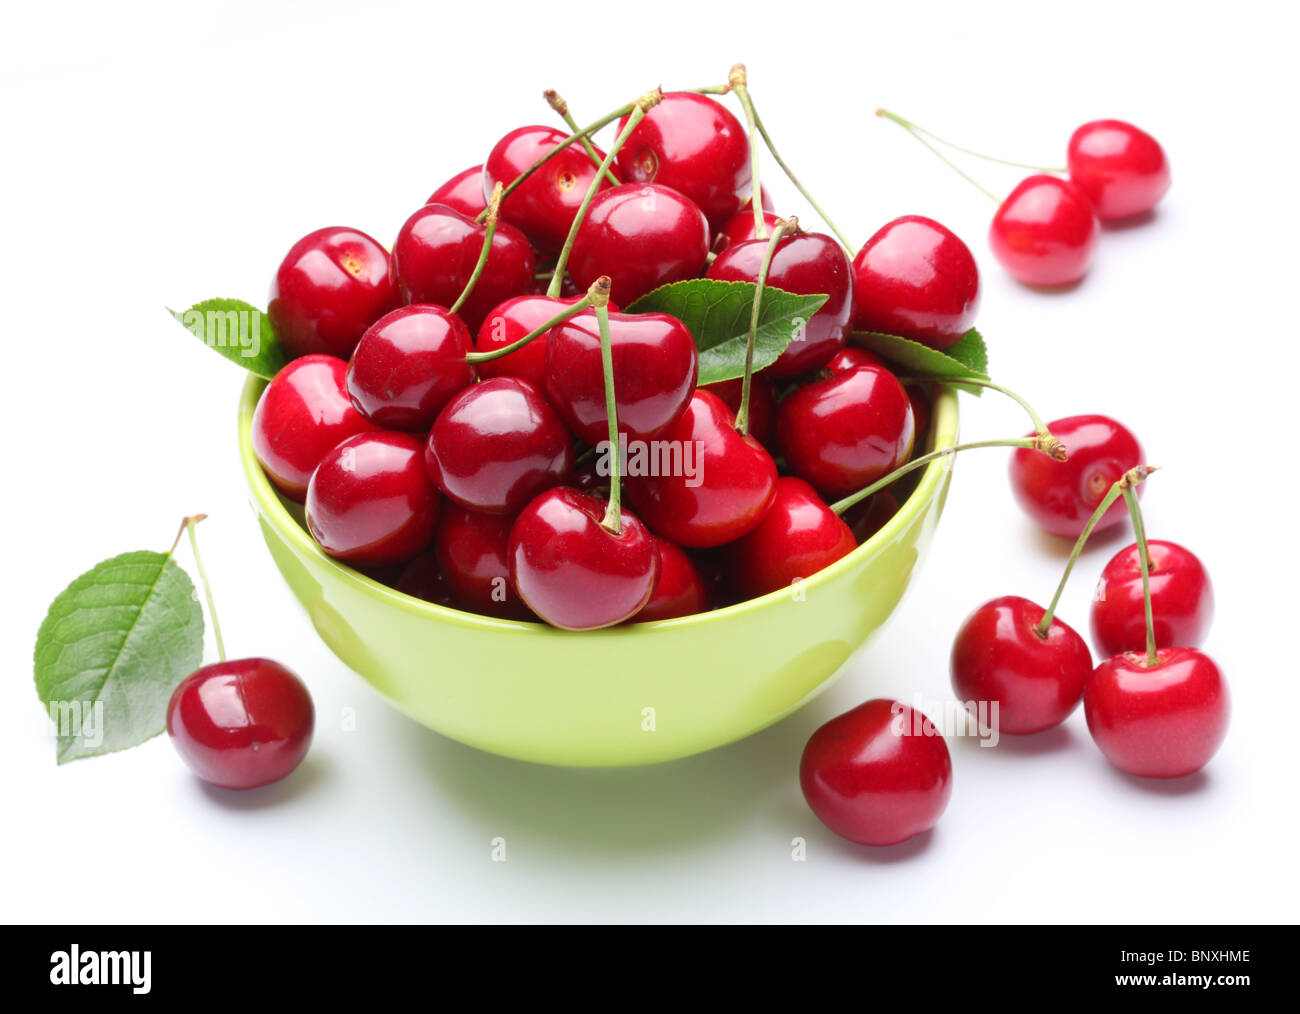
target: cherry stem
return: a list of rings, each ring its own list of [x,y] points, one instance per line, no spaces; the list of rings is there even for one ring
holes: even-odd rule
[[[923,134],[908,121],[882,110],[877,110],[877,115],[888,118],[902,126],[909,134],[926,147],[938,158],[969,183],[996,203],[1001,205],[1001,200],[992,192],[978,182],[927,140]]]
[[[566,100],[553,89],[547,89],[543,94],[545,99],[554,111],[561,117],[572,132],[579,132],[580,128],[574,119],[570,111]],[[579,142],[587,153],[593,164],[599,168],[602,161],[601,157],[587,135],[580,137]],[[620,181],[609,168],[604,168],[604,174],[611,184],[618,185]]]
[[[1139,552],[1140,569],[1143,587],[1146,631],[1146,667],[1153,667],[1159,664],[1155,638],[1153,609],[1149,579],[1150,567],[1149,549],[1142,514],[1136,493],[1130,484],[1124,488],[1123,493],[1128,507]]]
[[[587,295],[521,338],[503,347],[482,352],[472,352],[466,355],[465,362],[472,364],[487,362],[502,358],[518,350],[592,305],[591,296]]]
[[[682,91],[698,94],[725,95],[732,91],[732,85],[729,83],[718,86],[706,86],[686,89],[682,89]]]
[[[485,223],[486,227],[480,254],[472,273],[458,297],[449,309],[449,313],[457,313],[469,298],[482,274],[488,261],[498,221],[503,188],[499,180],[494,186],[486,211]]]
[[[1128,471],[1113,484],[1099,503],[1075,542],[1054,595],[1046,611],[1035,629],[1035,633],[1041,638],[1047,637],[1064,590],[1075,564],[1094,529],[1111,505],[1121,496],[1143,481],[1156,468],[1140,465]]]
[[[876,109],[876,115],[890,120],[915,133],[923,134],[951,149],[988,161],[1014,167],[1028,169],[1040,172],[1063,174],[1069,171],[1062,167],[1046,167],[1008,160],[984,154],[949,141],[918,125],[890,111],[883,109]]]
[[[730,86],[735,90],[740,101],[747,121],[751,178],[751,193],[750,202],[755,224],[755,238],[766,239],[769,235],[763,211],[758,138],[754,108],[746,88],[747,74],[744,64],[737,63],[729,73]],[[748,378],[744,389],[748,393]],[[748,403],[742,402],[742,407]]]
[[[608,168],[627,139],[649,110],[662,100],[662,92],[657,88],[642,95],[633,105],[627,121],[619,135],[609,149],[589,187],[574,217],[556,263],[553,275],[546,294],[553,298],[558,297],[561,291],[568,260],[578,233],[584,221],[590,205],[599,189],[603,171]]]
[[[748,88],[743,64],[738,64],[732,70],[731,90],[735,93],[745,112],[762,138],[769,152],[791,182],[836,236],[848,251],[851,257],[856,254],[856,248],[799,180],[775,148],[774,144],[754,106]],[[751,200],[755,205],[756,222],[762,219],[762,195],[756,180]],[[735,78],[739,69],[739,81]]]
[[[742,436],[748,435],[749,426],[749,410],[753,371],[753,360],[762,299],[772,260],[780,240],[786,232],[796,230],[798,226],[797,218],[778,220],[767,244],[756,281],[747,342],[741,397],[735,421],[735,427]]]
[[[982,441],[959,444],[933,451],[911,460],[870,485],[829,506],[834,514],[841,515],[850,508],[909,473],[934,461],[963,451],[981,448],[1004,447],[1044,450],[1038,437],[1027,437]]]
[[[610,493],[606,512],[601,522],[603,528],[615,535],[622,533],[621,515],[621,451],[619,440],[611,339],[608,312],[611,284],[610,276],[601,276],[592,285],[588,291],[587,297],[595,308],[599,331],[607,417],[610,466]]]
[[[204,590],[219,658],[223,663],[227,658],[212,591],[202,561],[195,532],[195,525],[206,518],[207,514],[197,514],[185,518],[182,523],[182,529],[188,533],[194,559]],[[175,543],[171,550],[175,551]]]
[[[1040,415],[1027,400],[1012,390],[990,381],[973,378],[899,377],[900,383],[938,383],[954,385],[970,385],[994,390],[1016,401],[1027,413],[1036,432],[1045,444],[1040,449],[1049,454],[1054,460],[1063,461],[1067,460],[1067,447],[1052,434]]]

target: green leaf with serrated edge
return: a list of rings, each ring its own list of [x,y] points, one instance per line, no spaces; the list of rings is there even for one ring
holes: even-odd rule
[[[265,313],[254,306],[241,300],[218,298],[203,301],[182,312],[168,311],[183,326],[207,345],[222,356],[259,376],[270,379],[286,364],[287,358]]]
[[[635,314],[655,312],[668,314],[682,321],[693,334],[699,354],[699,386],[743,377],[754,294],[757,285],[748,282],[695,279],[664,285],[634,301],[624,312]],[[753,370],[760,370],[774,362],[792,341],[802,340],[806,321],[828,300],[826,294],[802,295],[765,285],[756,329]]]
[[[186,572],[172,561],[171,554],[138,550],[103,561],[73,581],[53,602],[38,632],[34,658],[36,690],[57,732],[58,764],[136,746],[164,730],[169,699],[178,682],[197,669],[201,661],[204,623],[194,586]]]
[[[987,349],[981,336],[973,327],[947,352],[941,352],[912,339],[876,332],[854,332],[851,337],[852,343],[868,349],[898,367],[900,374],[953,382],[962,390],[980,396],[985,388],[958,383],[964,378],[989,381]]]

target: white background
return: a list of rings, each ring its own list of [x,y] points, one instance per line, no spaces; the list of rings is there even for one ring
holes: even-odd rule
[[[432,920],[1270,921],[1295,919],[1295,530],[1296,163],[1292,24],[1277,23],[1282,5],[1241,3],[1213,22],[1196,5],[1028,4],[761,4],[605,4],[600,15],[548,4],[8,4],[3,28],[0,271],[4,294],[3,665],[0,669],[0,911],[6,919],[63,921]],[[756,103],[784,153],[842,225],[861,239],[903,212],[936,216],[968,240],[984,272],[983,328],[997,379],[1027,394],[1049,418],[1096,410],[1125,420],[1163,470],[1147,484],[1148,531],[1194,548],[1213,573],[1219,609],[1207,646],[1230,679],[1235,709],[1228,743],[1202,775],[1155,785],[1123,777],[1104,762],[1077,712],[1061,730],[991,750],[953,740],[954,797],[936,831],[904,846],[870,852],[835,839],[806,810],[795,782],[800,748],[820,722],[870,696],[948,698],[948,644],[966,612],[996,594],[1050,597],[1066,547],[1036,532],[1011,502],[1001,450],[961,459],[934,549],[897,614],[833,690],[767,733],[698,758],[640,770],[557,770],[506,761],[451,743],[399,716],[322,646],[262,547],[237,466],[234,422],[241,372],[188,337],[162,310],[219,294],[261,302],[278,260],[299,235],[328,224],[355,225],[390,243],[402,221],[446,177],[480,160],[498,136],[524,122],[551,122],[540,91],[555,86],[586,121],[654,86],[721,83],[732,61],[746,60]],[[164,737],[127,752],[57,768],[31,681],[31,647],[47,603],[78,573],[118,551],[166,547],[182,514],[209,512],[201,533],[230,651],[282,659],[309,680],[319,712],[318,738],[304,767],[281,785],[242,795],[206,789],[181,764]],[[960,142],[1018,159],[1060,164],[1071,129],[1090,118],[1124,117],[1155,132],[1170,154],[1175,185],[1151,224],[1104,233],[1094,270],[1075,290],[1050,296],[1021,289],[994,264],[983,237],[993,207],[899,130],[870,114],[884,104]],[[964,401],[963,436],[989,439],[1025,429],[1017,407],[990,397]],[[1092,584],[1118,539],[1089,550],[1064,601],[1063,618],[1084,630]],[[767,162],[780,210],[815,219]],[[1004,193],[1018,171],[970,161],[967,168]],[[807,862],[791,862],[793,837],[808,839]],[[358,730],[340,730],[341,709],[356,708]],[[489,858],[495,836],[507,839],[506,863]]]

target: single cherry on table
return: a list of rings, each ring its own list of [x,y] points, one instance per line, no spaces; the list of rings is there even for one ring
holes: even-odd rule
[[[1197,556],[1177,543],[1151,539],[1148,543],[1150,591],[1153,615],[1156,648],[1200,647],[1209,629],[1214,613],[1214,596],[1208,572]],[[1146,642],[1145,604],[1138,545],[1134,544],[1121,550],[1106,565],[1098,582],[1091,609],[1092,640],[1104,657],[1144,649]]]
[[[1169,189],[1171,182],[1169,164],[1163,149],[1153,136],[1126,122],[1110,119],[1089,122],[1077,128],[1070,138],[1067,154],[1067,164],[1071,182],[1085,194],[1101,221],[1121,220],[1151,211]]]
[[[1059,287],[1079,281],[1089,270],[1098,242],[1100,227],[1089,200],[1079,188],[1069,181],[1047,174],[1035,174],[1022,181],[1001,203],[990,224],[989,241],[994,255],[1010,274],[1023,284],[1039,287]]]

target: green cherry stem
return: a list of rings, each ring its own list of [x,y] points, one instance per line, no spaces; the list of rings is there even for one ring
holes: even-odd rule
[[[761,196],[762,192],[757,128],[754,107],[747,90],[747,73],[744,64],[737,64],[732,67],[729,73],[729,83],[739,98],[746,118],[749,142],[749,154],[751,174],[751,195],[750,202],[755,224],[755,238],[766,239],[769,235],[764,215]],[[748,395],[748,375],[746,375],[744,391]],[[747,405],[747,401],[742,400],[742,412]]]
[[[1146,631],[1146,667],[1153,667],[1159,664],[1155,638],[1153,610],[1149,577],[1150,571],[1150,557],[1143,519],[1137,496],[1132,484],[1124,486],[1123,492],[1130,514],[1138,550],[1143,588]]]
[[[1128,471],[1111,486],[1096,508],[1074,544],[1060,581],[1045,613],[1034,631],[1041,638],[1047,637],[1064,590],[1073,569],[1083,549],[1096,526],[1110,507],[1120,496],[1128,493],[1156,469],[1150,466],[1140,465]]]
[[[534,330],[509,345],[483,352],[472,352],[466,355],[465,361],[471,364],[487,362],[502,358],[516,351],[594,304],[589,294],[584,298],[569,306]]]
[[[981,441],[959,444],[933,451],[909,461],[870,485],[830,505],[831,512],[841,515],[850,508],[909,473],[934,461],[964,451],[982,448],[1003,447],[1036,449],[1046,453],[1040,437],[1026,437]]]
[[[1069,170],[1059,167],[1046,167],[993,157],[951,142],[916,124],[890,111],[883,109],[876,109],[876,115],[894,122],[915,134],[922,134],[951,149],[988,161],[1004,165],[1047,173],[1064,174]]]
[[[554,89],[548,89],[542,94],[551,107],[565,122],[571,132],[578,133],[580,129],[570,111],[566,100]],[[590,140],[589,136],[584,135],[578,140],[587,153],[593,164],[599,168],[602,161],[601,157]],[[618,185],[620,181],[609,168],[605,168],[604,175],[612,185]]]
[[[590,205],[600,187],[603,172],[608,168],[623,145],[647,112],[662,100],[662,92],[657,88],[642,95],[633,105],[625,125],[601,162],[600,169],[592,181],[574,217],[564,244],[557,259],[555,270],[546,294],[553,298],[558,297],[561,291],[568,260],[577,235],[584,221]]]
[[[194,559],[204,590],[219,658],[223,663],[227,658],[212,591],[202,561],[195,532],[195,525],[206,518],[206,514],[198,514],[184,518],[182,525],[188,535]]]
[[[742,436],[748,435],[749,426],[749,410],[753,371],[753,362],[762,298],[773,257],[780,240],[787,231],[795,231],[798,227],[798,220],[793,217],[777,222],[768,242],[756,281],[747,342],[740,403],[736,414],[735,427]]]
[[[795,175],[776,149],[772,140],[755,108],[747,86],[744,64],[737,64],[731,73],[733,77],[731,89],[736,95],[746,113],[747,119],[751,118],[769,152],[791,182],[836,236],[848,251],[851,257],[856,254],[856,248],[843,232],[837,226],[811,194]],[[757,206],[756,219],[761,220],[761,194],[756,187],[751,199]],[[739,69],[739,84],[734,78]]]
[[[492,194],[485,212],[485,233],[479,257],[471,274],[460,294],[448,310],[453,314],[458,312],[471,295],[486,266],[490,253],[499,216],[499,211],[503,190],[502,184],[498,181],[494,186]]]
[[[987,380],[972,378],[899,377],[900,383],[937,383],[960,386],[965,385],[981,387],[993,390],[1017,402],[1028,414],[1035,431],[1044,442],[1042,449],[1057,461],[1067,461],[1067,449],[1063,443],[1051,433],[1041,416],[1026,399],[1012,390]]]
[[[600,276],[589,289],[587,296],[595,309],[599,331],[607,417],[610,470],[610,491],[607,510],[600,524],[612,534],[620,535],[622,531],[621,514],[621,449],[619,445],[616,399],[613,369],[612,346],[608,314],[611,283],[609,276]]]
[[[977,181],[944,154],[921,133],[918,129],[913,127],[910,123],[883,110],[877,110],[877,115],[890,119],[902,126],[909,134],[926,147],[937,157],[946,164],[955,172],[997,204],[1001,205],[1001,199]]]

